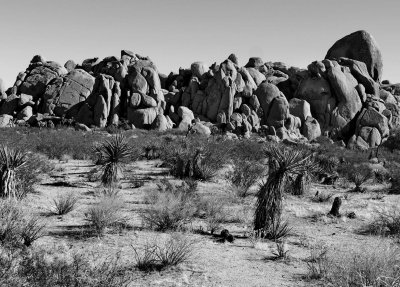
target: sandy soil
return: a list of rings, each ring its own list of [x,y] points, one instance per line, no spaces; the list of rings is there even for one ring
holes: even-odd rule
[[[307,264],[305,260],[310,254],[310,246],[317,243],[326,245],[335,252],[357,249],[384,239],[360,234],[359,229],[372,218],[375,210],[386,210],[400,203],[399,197],[386,195],[381,196],[375,191],[370,191],[363,194],[350,194],[346,192],[351,188],[344,186],[325,186],[316,184],[312,186],[311,191],[305,197],[285,196],[284,215],[293,227],[292,234],[287,240],[287,247],[289,251],[289,259],[281,261],[267,260],[276,244],[270,241],[254,242],[245,237],[250,228],[254,196],[249,196],[242,202],[237,200],[229,206],[233,216],[242,217],[242,222],[222,225],[238,238],[232,243],[218,243],[213,236],[187,233],[196,243],[194,256],[191,262],[169,270],[147,274],[137,272],[135,281],[131,286],[313,286],[317,283],[305,279],[307,272]],[[61,245],[70,250],[81,250],[103,256],[120,253],[125,262],[134,262],[132,246],[139,246],[150,238],[162,237],[167,235],[143,229],[138,213],[146,207],[144,200],[145,194],[157,188],[156,181],[167,176],[166,170],[160,167],[160,161],[141,161],[128,165],[121,188],[120,195],[125,203],[124,210],[131,228],[106,234],[102,239],[85,234],[85,212],[89,206],[99,200],[99,181],[89,182],[88,176],[95,166],[89,161],[68,160],[63,162],[55,161],[56,167],[51,175],[44,176],[41,184],[36,187],[38,193],[29,195],[24,201],[24,206],[31,211],[43,217],[47,225],[46,236],[38,240],[36,244],[49,248]],[[317,191],[333,193],[344,198],[341,213],[355,212],[356,218],[333,219],[326,216],[330,209],[332,202],[318,203],[311,200]],[[69,214],[62,216],[51,215],[52,201],[59,193],[74,192],[79,198],[78,207]],[[199,183],[199,193],[216,196],[216,200],[228,200],[230,188],[221,177],[212,183]],[[134,188],[131,181],[133,178],[145,180],[144,187]],[[194,223],[193,229],[205,225],[201,221]],[[380,189],[380,185],[368,188]]]

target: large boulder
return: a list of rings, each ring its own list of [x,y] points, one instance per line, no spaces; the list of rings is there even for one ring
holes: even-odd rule
[[[382,138],[384,138],[388,136],[389,135],[389,131],[388,120],[383,114],[379,113],[376,109],[372,108],[367,108],[369,109],[364,109],[360,114],[357,120],[357,128],[360,129],[365,126],[368,127],[372,127],[376,128],[379,132]]]
[[[316,118],[323,128],[325,128],[330,125],[331,114],[336,105],[336,100],[332,93],[331,88],[329,82],[325,78],[321,77],[309,77],[302,80],[296,92],[295,97],[304,100],[310,104],[311,111],[312,115]]]
[[[83,70],[81,69],[76,69],[67,74],[66,76],[56,79],[47,86],[44,96],[43,95],[44,104],[42,112],[45,113],[54,114],[62,116],[70,109],[77,104],[86,100],[92,92],[95,82],[95,78]]]
[[[273,100],[281,95],[281,93],[278,88],[274,85],[266,82],[263,82],[262,84],[258,86],[257,91],[256,89],[255,94],[257,97],[258,101],[262,108],[264,113],[264,119],[267,119],[271,108],[271,104]]]
[[[63,75],[67,74],[67,70],[62,66],[57,63],[53,62],[31,62],[31,63],[26,72],[25,71],[26,76],[22,82],[18,87],[18,93],[32,95],[35,101],[39,98],[44,94],[46,90],[46,86],[50,83],[50,81]]]
[[[344,57],[352,59],[363,62],[366,64],[369,73],[372,78],[376,81],[380,81],[382,78],[382,71],[383,67],[382,60],[382,56],[379,48],[375,40],[372,35],[365,31],[361,30],[348,35],[339,40],[329,49],[325,58],[328,59],[339,59],[340,57]]]
[[[131,123],[137,128],[149,128],[156,118],[158,113],[158,112],[157,108],[153,108],[137,109],[128,108],[128,112],[127,114],[129,123]]]
[[[0,128],[6,127],[10,127],[14,124],[12,124],[13,116],[5,114],[1,115],[0,116]]]
[[[191,70],[192,74],[194,77],[201,78],[202,75],[208,71],[208,67],[202,62],[195,62],[191,64]]]

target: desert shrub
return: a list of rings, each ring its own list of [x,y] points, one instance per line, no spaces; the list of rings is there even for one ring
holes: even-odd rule
[[[383,236],[400,236],[400,211],[394,208],[388,211],[384,211],[376,212],[375,217],[372,222],[367,225],[364,231],[371,234]]]
[[[131,157],[133,148],[129,145],[126,138],[121,134],[117,134],[110,139],[94,147],[94,150],[97,157],[98,161],[101,165],[103,169],[103,173],[101,179],[103,185],[108,188],[112,188],[116,185],[123,174],[123,166]]]
[[[54,199],[53,200],[53,213],[56,215],[63,215],[68,213],[72,211],[75,207],[78,200],[78,198],[71,192],[67,192],[69,193],[62,194],[58,194],[56,198]]]
[[[86,219],[88,222],[90,227],[92,227],[95,232],[98,236],[103,236],[105,232],[106,228],[117,227],[126,224],[126,219],[122,213],[123,204],[118,198],[112,197],[107,197],[100,200],[99,202],[92,206],[90,206],[85,214]]]
[[[227,174],[227,178],[229,179],[231,183],[236,189],[236,194],[240,197],[246,197],[247,194],[250,187],[257,183],[259,179],[263,176],[265,170],[264,166],[256,162],[248,161],[235,161],[234,165],[233,170]]]
[[[119,255],[100,260],[93,256],[84,255],[74,252],[70,253],[65,251],[61,253],[40,249],[23,255],[20,262],[17,275],[28,284],[22,286],[43,287],[112,287],[127,286],[133,281],[131,272],[124,266],[120,262]]]
[[[361,187],[361,186],[369,180],[372,176],[371,171],[367,169],[358,168],[355,170],[351,171],[348,175],[348,180],[355,184],[355,189],[354,187],[353,192],[363,192],[366,190]]]
[[[172,175],[179,178],[191,178],[199,180],[211,180],[223,166],[227,159],[227,147],[223,145],[223,143],[214,141],[206,142],[201,141],[197,142],[193,139],[187,139],[174,143],[174,145],[168,145],[168,147],[164,147],[161,157],[167,167],[169,168]]]
[[[390,134],[386,141],[385,141],[382,143],[382,147],[386,148],[392,152],[395,150],[398,150],[400,146],[400,129],[396,128],[398,129],[392,129],[390,132]]]
[[[285,260],[289,258],[289,251],[287,247],[287,245],[285,241],[276,241],[275,244],[275,249],[272,250],[273,257],[271,258],[274,260]]]
[[[19,287],[24,285],[22,281],[17,274],[21,255],[21,251],[17,249],[6,249],[0,247],[0,286],[9,287]]]
[[[245,161],[256,162],[266,157],[264,151],[265,147],[269,145],[269,143],[260,143],[253,139],[244,139],[246,140],[234,141],[224,141],[224,144],[227,145],[227,149],[229,153],[229,158],[239,161]]]
[[[306,259],[308,271],[307,275],[308,279],[314,279],[319,280],[325,277],[327,273],[328,269],[328,247],[324,244],[319,243],[315,243],[310,246],[310,256]]]
[[[197,213],[202,213],[202,217],[203,217],[206,223],[206,228],[211,232],[209,233],[214,234],[217,230],[221,228],[222,223],[226,223],[228,219],[228,215],[225,206],[227,204],[222,201],[217,201],[214,199],[202,199],[198,206],[202,210],[198,210]]]
[[[348,251],[340,253],[336,252],[335,254],[328,256],[328,266],[324,279],[330,286],[339,287],[357,287],[370,286],[374,287],[391,286],[397,286],[400,279],[400,270],[399,266],[400,262],[400,255],[399,248],[393,245],[382,244],[375,246],[366,246],[356,251]]]
[[[375,182],[378,183],[386,183],[390,181],[392,177],[389,171],[384,169],[374,169],[373,172],[372,176],[373,176]]]
[[[2,200],[0,203],[0,242],[2,246],[14,248],[15,247],[29,246],[35,241],[43,235],[44,224],[36,217],[31,217],[31,215],[24,213],[20,206],[14,201],[10,200]]]
[[[340,162],[337,156],[328,155],[322,154],[318,154],[315,158],[315,159],[317,162],[320,170],[327,173],[332,173],[336,171],[338,169]]]
[[[32,153],[27,154],[27,160],[25,164],[18,169],[16,173],[16,195],[18,199],[25,198],[27,194],[35,192],[34,185],[40,181],[40,178],[43,174],[48,173],[54,169],[54,165],[50,163],[46,156],[41,155]]]
[[[44,236],[44,232],[45,224],[37,217],[30,217],[32,218],[25,219],[22,225],[21,226],[20,234],[24,246],[28,247],[32,245],[32,243],[43,236]]]
[[[184,228],[184,226],[192,221],[196,210],[193,200],[183,192],[162,192],[158,191],[151,194],[147,199],[151,206],[142,212],[141,215],[142,221],[144,226],[157,231],[178,230]]]
[[[161,242],[157,240],[153,240],[153,242],[146,242],[141,248],[133,247],[134,252],[134,256],[136,260],[136,268],[142,271],[150,271],[159,270],[178,265],[189,261],[192,256],[195,243],[194,241],[185,236],[174,234],[167,239]]]

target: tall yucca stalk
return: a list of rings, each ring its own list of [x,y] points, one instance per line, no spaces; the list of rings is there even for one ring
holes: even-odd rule
[[[16,198],[16,170],[25,164],[27,160],[27,153],[17,149],[11,149],[5,146],[1,146],[0,149],[0,191],[1,197]]]
[[[261,187],[257,195],[257,204],[255,213],[254,224],[255,230],[264,230],[268,232],[269,228],[275,224],[281,219],[282,207],[282,197],[284,190],[286,177],[290,175],[299,175],[305,172],[313,169],[316,165],[312,159],[312,154],[299,150],[288,149],[282,147],[272,146],[265,151],[269,159],[269,173],[267,181]]]
[[[97,155],[99,160],[99,164],[101,164],[103,169],[103,173],[101,179],[102,183],[105,187],[112,188],[116,186],[122,176],[123,172],[123,166],[132,155],[132,147],[128,143],[125,137],[121,134],[117,134],[109,140],[107,140],[94,148],[94,151]]]

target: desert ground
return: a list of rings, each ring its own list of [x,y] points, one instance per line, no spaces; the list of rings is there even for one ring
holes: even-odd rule
[[[385,265],[394,258],[384,258],[388,254],[398,260],[396,230],[382,231],[377,235],[367,231],[370,224],[377,221],[379,214],[391,215],[394,223],[398,218],[399,195],[389,193],[391,181],[378,182],[371,175],[362,186],[362,192],[354,192],[354,183],[342,176],[332,184],[322,184],[320,180],[313,178],[302,195],[292,195],[289,184],[284,188],[282,217],[288,224],[290,231],[278,240],[256,237],[253,226],[257,192],[268,179],[268,157],[262,153],[268,143],[261,140],[248,140],[260,153],[258,162],[265,171],[259,175],[246,196],[239,196],[238,187],[233,185],[228,175],[235,168],[232,159],[225,160],[211,179],[195,181],[197,186],[189,185],[198,200],[197,209],[203,207],[203,213],[190,215],[189,220],[182,225],[162,231],[145,224],[142,215],[161,203],[151,199],[156,195],[164,193],[168,182],[177,188],[187,179],[180,179],[172,175],[169,167],[164,164],[162,156],[156,155],[149,159],[145,158],[145,147],[139,147],[131,142],[131,148],[139,151],[136,159],[126,161],[118,185],[108,193],[101,182],[102,167],[87,155],[87,159],[74,159],[74,153],[67,149],[56,158],[50,159],[45,151],[39,156],[52,167],[39,176],[33,191],[15,203],[28,215],[39,219],[44,228],[40,237],[27,249],[34,250],[44,250],[52,263],[57,258],[66,265],[75,253],[89,256],[95,265],[115,257],[130,277],[126,286],[368,286],[364,285],[340,285],[332,281],[333,275],[324,274],[335,268],[331,264],[351,264],[353,257],[376,267],[377,273],[387,271]],[[161,244],[170,238],[177,238],[178,242],[190,242],[187,258],[175,266],[142,269],[138,265],[139,256],[149,244]],[[103,200],[124,223],[106,226],[101,234],[94,231],[93,223],[88,220],[88,211]],[[55,214],[55,202],[68,195],[72,195],[77,200],[72,211],[62,215]],[[353,151],[372,171],[384,163],[368,159],[368,152]],[[335,197],[341,197],[340,217],[328,215]],[[148,132],[146,139],[154,143],[162,138],[172,137],[166,133],[156,134]],[[139,139],[143,132],[130,131],[124,134],[127,141]],[[103,142],[116,136],[99,131],[95,138]],[[220,234],[226,228],[233,236],[233,243],[221,238]],[[224,139],[221,135],[222,145],[239,145],[244,141]],[[191,141],[186,135],[172,135],[173,140]],[[68,136],[83,137],[86,133],[70,131]],[[375,282],[370,286],[399,286],[392,280],[390,285],[380,285]],[[163,207],[174,206],[174,202],[162,201]],[[284,250],[280,257],[276,253],[279,243]],[[38,282],[14,286],[41,286]],[[281,145],[286,149],[298,149],[298,147]],[[68,145],[70,138],[63,138],[64,142]],[[120,286],[113,284],[89,286]],[[18,135],[27,138],[23,130]],[[86,145],[96,145],[88,139]],[[315,259],[323,253],[323,260]],[[350,164],[356,169],[358,162]],[[46,134],[57,134],[57,130]],[[210,234],[212,225],[216,229]],[[216,138],[207,142],[217,142]],[[214,213],[208,211],[214,207]],[[359,284],[363,282],[360,275]]]

